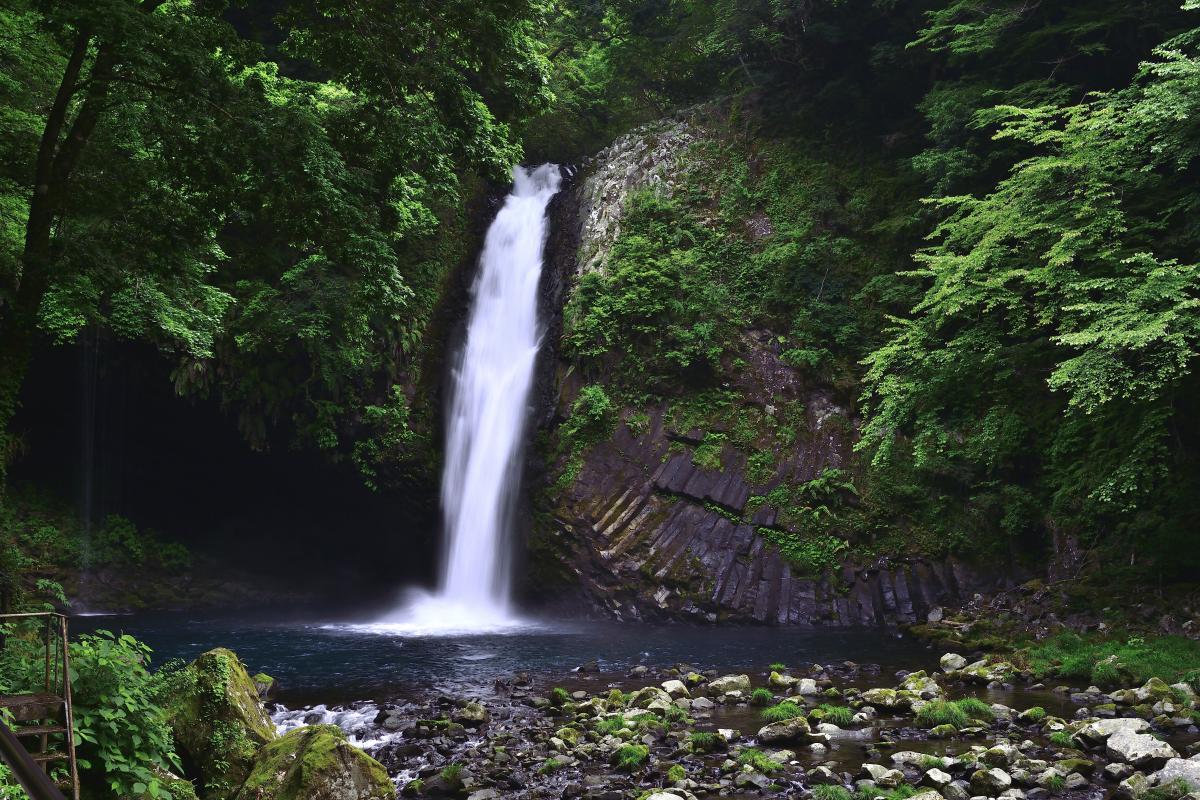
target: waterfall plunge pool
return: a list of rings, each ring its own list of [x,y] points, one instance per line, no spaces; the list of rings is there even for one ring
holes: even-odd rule
[[[663,625],[595,620],[531,620],[500,632],[422,635],[400,628],[318,618],[292,619],[167,612],[128,615],[75,617],[71,622],[74,633],[103,629],[132,634],[154,648],[154,668],[173,658],[189,660],[218,645],[235,651],[252,672],[265,672],[279,680],[282,701],[291,706],[364,700],[389,701],[432,688],[447,692],[488,692],[496,679],[519,672],[568,678],[575,667],[595,660],[606,676],[620,677],[639,664],[659,668],[685,662],[701,669],[762,672],[774,661],[791,665],[852,661],[882,665],[881,678],[886,682],[894,671],[936,668],[938,654],[913,639],[884,628],[821,628]]]

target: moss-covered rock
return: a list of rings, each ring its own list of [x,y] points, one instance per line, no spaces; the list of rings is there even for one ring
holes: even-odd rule
[[[297,728],[262,748],[235,800],[394,800],[396,791],[383,766],[347,741],[344,733],[336,725],[317,725]]]
[[[228,649],[218,648],[201,655],[178,675],[166,708],[177,751],[182,756],[187,774],[196,781],[200,796],[206,800],[231,797],[243,783],[260,748],[277,738],[274,726],[262,705],[255,684],[236,655]]]

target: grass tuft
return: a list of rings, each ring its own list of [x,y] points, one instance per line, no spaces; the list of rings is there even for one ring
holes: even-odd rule
[[[960,729],[968,726],[970,719],[965,711],[954,703],[949,701],[936,700],[927,703],[921,708],[916,717],[917,724],[926,728],[933,728],[939,725],[948,724]]]
[[[761,751],[754,748],[747,748],[740,753],[737,758],[738,763],[744,765],[748,765],[755,770],[766,775],[772,774],[780,768],[780,764],[771,759]]]
[[[823,784],[812,787],[812,797],[816,800],[852,800],[852,794],[848,789],[840,785]]]
[[[995,715],[990,706],[986,703],[976,698],[971,697],[954,701],[954,704],[967,715],[970,719],[989,723],[995,720]]]
[[[627,744],[617,749],[614,754],[614,762],[618,768],[633,771],[644,765],[649,758],[649,749],[646,745],[634,744]]]
[[[790,701],[784,701],[776,705],[766,708],[761,713],[761,717],[768,722],[777,722],[797,718],[805,715],[804,710],[794,702]]]
[[[827,722],[844,728],[851,724],[853,719],[854,713],[852,709],[844,706],[837,706],[829,704],[820,704],[816,710],[821,712],[820,718],[822,722]]]
[[[774,701],[774,694],[768,689],[760,687],[753,690],[749,701],[751,705],[758,706],[770,706]]]

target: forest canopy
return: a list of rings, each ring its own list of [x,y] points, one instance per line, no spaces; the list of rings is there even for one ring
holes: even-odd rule
[[[431,447],[430,391],[415,378],[430,347],[430,329],[450,266],[470,255],[469,204],[489,181],[501,185],[514,162],[551,158],[575,163],[638,124],[698,105],[718,106],[756,164],[762,150],[770,179],[723,171],[737,152],[694,154],[732,182],[709,193],[726,220],[767,212],[782,232],[762,253],[727,238],[687,200],[640,197],[630,214],[641,235],[619,243],[622,271],[585,282],[568,313],[567,347],[586,364],[612,350],[640,354],[642,395],[719,364],[748,320],[793,338],[795,358],[855,389],[866,500],[941,531],[965,518],[947,509],[973,507],[972,535],[1070,532],[1131,548],[1177,546],[1198,521],[1187,499],[1196,485],[1197,159],[1200,142],[1200,9],[1196,2],[909,0],[496,0],[489,2],[277,2],[251,6],[198,0],[8,1],[0,12],[0,75],[5,97],[0,145],[0,423],[7,432],[36,342],[69,343],[88,330],[151,344],[171,360],[177,393],[219,398],[251,445],[263,447],[281,429],[294,445],[355,461],[370,482]],[[644,308],[636,294],[656,281],[684,288],[682,299],[651,290]],[[4,462],[20,453],[20,437],[5,433]]]

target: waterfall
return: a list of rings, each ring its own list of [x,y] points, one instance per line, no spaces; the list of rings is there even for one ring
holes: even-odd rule
[[[547,229],[546,207],[560,186],[561,174],[557,165],[547,164],[532,169],[514,168],[512,190],[487,232],[472,295],[465,342],[454,369],[446,426],[446,447],[441,496],[445,544],[438,593],[417,596],[382,623],[414,631],[490,630],[511,625],[510,600],[511,567],[510,556],[514,503],[519,486],[534,370],[543,329],[538,317],[538,294]]]

